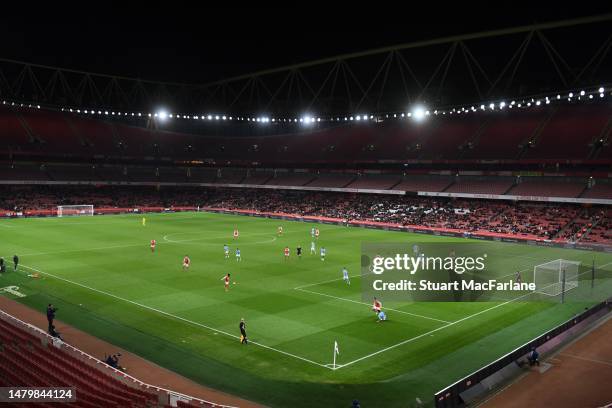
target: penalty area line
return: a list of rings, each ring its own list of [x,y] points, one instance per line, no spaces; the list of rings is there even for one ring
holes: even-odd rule
[[[102,290],[98,289],[64,278],[58,276],[26,265],[19,265],[22,267],[54,278],[89,290],[101,294],[111,297],[116,299],[157,313],[195,326],[198,326],[234,339],[239,339],[239,336],[237,336],[219,329],[172,314],[116,295]],[[260,343],[252,341],[249,341],[249,343],[260,347],[269,350],[321,367],[329,369],[333,369],[324,364],[316,362],[307,358],[303,357]]]
[[[371,305],[368,303],[362,302],[350,299],[338,297],[319,292],[311,291],[306,289],[300,288],[293,288],[296,290],[304,292],[334,299],[347,302],[363,305]],[[409,315],[420,318],[430,320],[436,321],[442,323],[449,324],[451,322],[431,317],[423,315],[413,313],[400,310],[384,307],[384,309],[403,314]]]
[[[487,312],[498,308],[526,297],[536,292],[530,292],[515,298],[480,311],[444,325],[429,331],[382,349],[378,351],[359,358],[342,365],[342,367],[346,367],[369,358],[390,350],[412,342],[452,326]]]

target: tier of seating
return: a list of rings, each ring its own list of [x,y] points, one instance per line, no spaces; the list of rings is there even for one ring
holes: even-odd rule
[[[592,225],[581,238],[581,242],[590,242],[604,244],[612,242],[612,210],[608,209],[603,210],[596,210],[594,216],[593,214],[590,220]]]
[[[539,127],[546,119],[546,112],[541,110],[521,112],[520,111],[506,112],[503,116],[503,120],[493,120],[489,122],[480,135],[475,138],[472,142],[471,148],[465,149],[463,157],[467,159],[506,160],[515,159],[520,153],[520,145],[531,138],[536,132]]]
[[[612,244],[612,237],[609,230],[612,212],[601,207],[585,207],[569,204],[538,203],[467,199],[429,198],[408,196],[313,192],[294,190],[282,190],[180,187],[112,186],[89,187],[85,186],[38,186],[0,186],[0,212],[21,211],[32,209],[54,209],[58,205],[90,203],[97,208],[104,207],[133,208],[137,206],[169,208],[174,207],[209,207],[295,214],[305,216],[329,217],[357,221],[373,221],[420,227],[452,229],[463,232],[507,234],[528,239],[547,239],[561,241],[585,241]]]
[[[85,408],[120,407],[156,407],[160,406],[158,395],[134,385],[129,384],[92,365],[88,364],[61,348],[51,345],[43,345],[39,337],[0,318],[0,386],[76,387],[77,401],[74,405]],[[55,406],[52,404],[42,404],[41,406]]]
[[[10,165],[0,165],[0,181],[39,181],[72,182],[76,181],[91,182],[142,182],[239,184],[299,187],[311,187],[344,188],[432,192],[534,196],[605,199],[612,199],[612,186],[607,179],[600,179],[552,177],[522,177],[523,181],[517,184],[515,178],[506,176],[472,176],[404,175],[391,173],[379,174],[362,174],[358,172],[330,173],[278,170],[258,170],[235,168],[173,167],[102,165],[96,166],[86,165],[17,163]]]
[[[525,158],[546,159],[562,158],[569,159],[578,159],[587,157],[592,149],[591,142],[600,136],[611,118],[609,112],[605,107],[563,107],[558,109],[535,140],[533,146],[526,151]]]
[[[580,197],[587,198],[607,198],[612,197],[612,183],[598,183],[593,186],[584,192]]]
[[[509,195],[524,196],[562,197],[579,197],[587,187],[586,183],[570,182],[558,182],[530,180],[531,181],[524,181],[516,185],[506,193]]]
[[[346,186],[347,188],[366,189],[386,190],[391,189],[401,182],[401,176],[385,175],[360,175],[352,182]]]
[[[484,180],[465,180],[462,178],[445,190],[446,192],[455,193],[484,194],[492,194],[501,195],[508,191],[512,186],[514,182],[512,178],[504,177],[499,177],[498,181],[494,179]]]
[[[319,125],[302,134],[291,134],[239,137],[198,135],[134,126],[61,112],[0,106],[0,154],[9,153],[14,155],[33,154],[45,156],[66,156],[124,158],[156,158],[234,160],[285,163],[308,162],[361,162],[423,160],[527,160],[610,159],[608,143],[595,149],[592,141],[608,139],[612,107],[599,105],[569,106],[559,108],[549,107],[501,112],[480,112],[467,115],[431,116],[424,124],[406,120],[388,119],[382,123],[356,123],[323,128]],[[226,133],[231,132],[231,124],[227,124]]]
[[[407,176],[403,177],[402,181],[393,188],[397,190],[408,191],[416,191],[439,192],[443,191],[452,184],[454,179],[452,177],[444,176]]]

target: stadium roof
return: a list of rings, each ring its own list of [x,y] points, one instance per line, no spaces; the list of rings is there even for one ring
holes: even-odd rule
[[[31,102],[97,108],[152,110],[162,104],[175,111],[211,110],[249,114],[297,114],[312,111],[319,113],[342,114],[359,110],[386,111],[401,109],[416,101],[424,101],[437,106],[567,89],[579,85],[598,85],[609,82],[606,73],[612,72],[608,53],[612,39],[612,14],[584,16],[593,10],[583,10],[582,16],[571,16],[562,10],[550,11],[533,7],[527,10],[495,10],[499,15],[446,19],[438,14],[418,14],[391,13],[387,10],[354,10],[338,19],[338,14],[319,11],[271,10],[244,10],[240,13],[229,9],[189,10],[189,6],[177,4],[173,7],[130,8],[124,5],[111,7],[77,17],[56,12],[53,19],[47,18],[43,9],[39,15],[25,14],[27,24],[14,18],[3,22],[1,30],[14,40],[7,44],[0,66],[0,95]],[[135,79],[131,77],[157,78],[166,82]],[[108,72],[112,75],[98,75],[90,72]]]

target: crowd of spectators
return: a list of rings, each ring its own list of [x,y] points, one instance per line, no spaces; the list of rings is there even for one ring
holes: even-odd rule
[[[467,232],[489,232],[518,235],[530,238],[595,241],[612,243],[612,238],[609,234],[610,212],[597,207],[585,208],[574,204],[518,202],[369,194],[317,192],[291,190],[200,188],[188,187],[102,186],[97,187],[77,186],[6,186],[0,188],[0,210],[17,211],[32,209],[52,209],[59,205],[92,204],[96,207],[130,208],[135,207],[211,207],[238,210],[246,210],[336,218],[348,221],[372,221],[414,226],[460,230]]]

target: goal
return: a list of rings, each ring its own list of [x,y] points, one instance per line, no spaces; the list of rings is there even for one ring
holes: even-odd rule
[[[581,262],[560,259],[534,266],[534,282],[536,286],[535,292],[550,296],[555,296],[572,289],[578,287],[578,277]]]
[[[94,205],[64,205],[57,207],[57,217],[74,216],[94,216]]]

